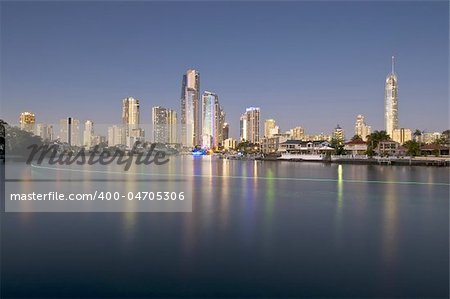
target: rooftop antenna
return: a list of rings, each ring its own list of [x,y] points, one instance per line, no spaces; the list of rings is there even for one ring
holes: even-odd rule
[[[393,55],[391,59],[392,59],[391,65],[392,63],[392,74],[394,74],[394,56]]]

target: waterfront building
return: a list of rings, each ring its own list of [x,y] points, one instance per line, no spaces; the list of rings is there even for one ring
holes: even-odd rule
[[[218,95],[209,91],[205,91],[202,96],[202,145],[209,148],[213,148],[222,145],[223,141],[222,138],[223,122],[225,115],[222,110],[219,103]]]
[[[392,56],[392,66],[391,73],[386,77],[385,88],[385,112],[384,116],[385,126],[385,130],[389,136],[393,137],[393,131],[398,128],[398,82],[397,77],[394,70],[394,56]]]
[[[35,123],[36,121],[35,114],[31,112],[22,112],[19,117],[19,121],[20,129],[21,129],[30,133],[35,134]]]
[[[88,120],[87,120],[84,125],[83,140],[83,146],[88,149],[91,148],[92,144],[92,140],[94,133],[94,124],[92,121]]]
[[[240,135],[241,141],[248,141],[255,144],[260,142],[260,108],[256,107],[247,108],[245,113],[241,115],[240,124],[241,122],[240,128],[241,133]]]
[[[175,110],[170,109],[158,106],[152,108],[152,114],[153,136],[153,142],[158,143],[169,144],[173,144],[177,143],[177,114]]]
[[[330,147],[330,143],[326,141],[311,141],[291,140],[287,140],[287,141],[279,143],[278,153],[284,154],[303,155],[319,155],[328,152],[334,151],[334,149]]]
[[[367,143],[365,141],[356,139],[357,140],[348,141],[350,142],[345,143],[344,148],[345,151],[352,155],[366,155],[366,154],[368,147]]]
[[[266,119],[264,123],[264,136],[262,137],[268,137],[266,138],[272,137],[272,133],[275,128],[277,127],[276,125],[276,121],[273,119]]]
[[[67,117],[69,118],[61,119],[60,122],[60,135],[59,137],[61,142],[66,143],[70,146],[81,146],[80,134],[80,130],[79,125],[80,124],[79,120],[71,117]]]
[[[362,115],[358,115],[356,119],[355,128],[355,135],[360,136],[363,141],[367,141],[367,136],[371,134],[371,127],[366,124],[365,121],[365,117]]]
[[[263,154],[272,154],[277,152],[278,150],[280,138],[278,137],[263,137],[261,141],[261,150]]]
[[[383,141],[379,142],[376,151],[380,156],[401,156],[405,155],[405,150],[398,142],[391,140],[387,141]]]
[[[52,125],[42,124],[37,124],[36,127],[36,135],[40,137],[41,137],[42,140],[48,142],[53,140],[54,138],[53,127]]]
[[[412,140],[412,130],[410,129],[404,128],[400,128],[398,129],[394,129],[393,132],[392,136],[392,140],[398,142],[399,144],[403,144],[408,141]]]
[[[193,69],[190,69],[183,75],[181,97],[181,144],[186,147],[192,148],[201,143],[200,110],[200,76],[199,72]]]

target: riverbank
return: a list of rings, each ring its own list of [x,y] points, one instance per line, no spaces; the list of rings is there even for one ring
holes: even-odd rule
[[[413,166],[429,166],[446,167],[450,167],[450,158],[434,157],[423,157],[408,159],[410,158],[367,158],[363,159],[357,158],[340,158],[317,160],[305,160],[300,158],[298,159],[281,159],[274,157],[266,157],[259,160],[266,161],[276,161],[299,162],[310,162],[325,163],[348,164],[373,165],[390,165]]]

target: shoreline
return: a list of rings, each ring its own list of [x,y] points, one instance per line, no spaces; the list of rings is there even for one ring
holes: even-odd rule
[[[347,164],[370,165],[377,165],[400,166],[423,166],[446,167],[450,167],[450,160],[441,158],[431,159],[390,159],[386,158],[374,159],[349,159],[323,160],[313,160],[291,159],[264,158],[263,158],[258,160],[265,161],[280,161],[300,163],[303,162],[309,162],[329,164]]]

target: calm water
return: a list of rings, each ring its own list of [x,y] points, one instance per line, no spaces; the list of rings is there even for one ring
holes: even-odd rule
[[[6,298],[35,297],[39,298],[196,297],[403,297],[449,297],[449,171],[444,168],[344,165],[304,163],[214,160],[210,158],[177,157],[160,172],[198,175],[186,178],[192,188],[192,213],[5,213],[1,215],[2,239],[1,265],[2,269],[2,295]],[[133,185],[116,182],[114,187],[129,191],[159,184],[154,182],[143,182]],[[53,176],[52,171],[26,169],[26,173],[34,178]],[[104,188],[107,183],[98,181],[84,181],[88,188]],[[140,167],[141,172],[151,171]]]

